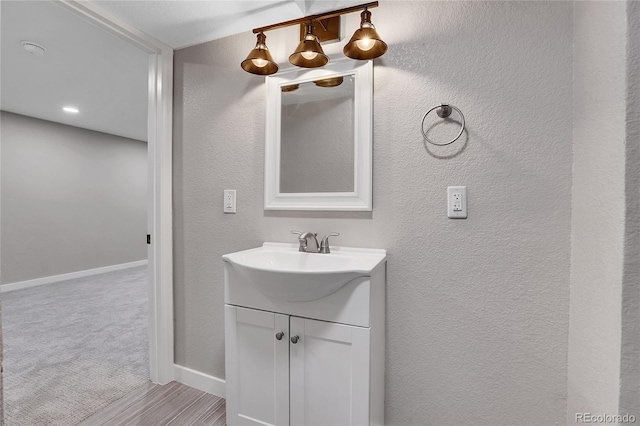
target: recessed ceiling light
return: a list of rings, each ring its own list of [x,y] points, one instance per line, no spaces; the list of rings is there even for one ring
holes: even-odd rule
[[[72,113],[74,114],[79,112],[78,108],[67,106],[62,108],[63,110],[64,111],[68,113]]]
[[[36,43],[24,40],[19,43],[22,45],[23,49],[32,54],[36,56],[42,56],[46,53],[46,48],[43,46]]]

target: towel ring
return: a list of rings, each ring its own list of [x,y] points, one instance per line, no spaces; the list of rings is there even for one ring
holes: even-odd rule
[[[437,146],[445,146],[450,144],[458,140],[463,133],[465,129],[465,120],[464,116],[460,110],[456,107],[452,105],[445,104],[441,104],[432,108],[426,112],[422,119],[421,131],[425,140],[430,143]],[[455,138],[448,142],[444,143],[437,143],[431,140],[427,135],[424,129],[424,123],[426,118],[430,113],[437,109],[436,114],[442,118],[448,118],[451,114],[452,110],[455,110],[459,115],[462,121],[461,128],[459,132]]]

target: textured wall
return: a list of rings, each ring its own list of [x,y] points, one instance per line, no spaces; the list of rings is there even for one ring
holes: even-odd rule
[[[263,212],[263,181],[265,90],[263,78],[244,73],[238,65],[256,41],[249,32],[175,52],[174,158],[174,243],[176,363],[224,378],[223,283],[222,254],[258,246],[264,241],[293,241],[289,229],[342,232],[333,244],[388,249],[386,388],[386,423],[390,425],[515,425],[548,425],[565,423],[569,290],[572,135],[572,4],[568,2],[383,2],[373,13],[374,22],[389,46],[388,54],[374,62],[374,208],[373,213]],[[425,148],[419,128],[423,112],[444,100],[458,106],[465,113],[469,129],[464,139],[447,149]],[[446,186],[468,185],[469,220],[446,219]],[[296,28],[268,32],[268,46],[281,65],[295,46]],[[222,195],[225,188],[238,190],[238,214],[222,215]],[[343,42],[325,48],[332,58],[340,58]],[[347,16],[349,32],[358,26],[359,15]]]
[[[4,378],[3,373],[3,351],[2,328],[2,321],[1,308],[2,304],[1,297],[0,295],[0,426],[3,426],[4,422],[4,412],[3,395],[4,397],[3,388],[3,382]]]
[[[14,114],[1,112],[2,158],[2,206],[1,227],[2,231],[1,266],[3,284],[146,259],[147,147],[144,142],[77,128]]]
[[[625,143],[626,103],[625,98],[626,50],[626,2],[575,2],[574,51],[574,153],[573,163],[571,297],[568,372],[568,401],[567,422],[572,423],[579,412],[617,413],[620,382],[621,305],[625,220]]]
[[[626,125],[626,170],[625,193],[626,201],[625,258],[622,293],[622,337],[620,378],[621,382],[620,401],[620,413],[635,413],[640,419],[640,247],[640,2],[632,1],[627,3],[627,63],[626,94],[627,102]]]

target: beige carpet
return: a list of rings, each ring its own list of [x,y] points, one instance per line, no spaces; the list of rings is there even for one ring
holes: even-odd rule
[[[74,425],[148,381],[148,317],[147,270],[145,266],[21,290],[2,294],[2,319],[4,347],[4,391],[5,425],[10,426],[53,425],[68,426]]]

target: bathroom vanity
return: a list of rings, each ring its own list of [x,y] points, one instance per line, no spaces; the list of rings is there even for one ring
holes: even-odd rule
[[[331,254],[301,253],[294,244],[266,243],[262,247],[225,255],[225,321],[227,421],[228,425],[340,425],[384,425],[384,371],[386,250],[331,247]]]

